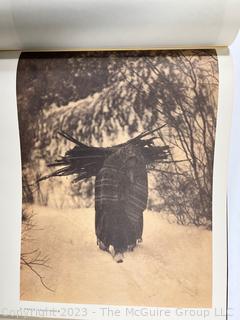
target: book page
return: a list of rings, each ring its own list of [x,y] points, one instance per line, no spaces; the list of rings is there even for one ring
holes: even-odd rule
[[[227,215],[226,208],[227,174],[233,82],[231,60],[226,50],[170,50],[164,51],[78,52],[3,54],[0,60],[1,82],[4,89],[0,131],[2,154],[0,167],[3,184],[0,206],[2,231],[0,235],[0,248],[3,259],[0,268],[0,315],[5,316],[20,316],[77,319],[145,319],[149,318],[176,319],[227,319]]]
[[[18,49],[27,50],[61,50],[84,49],[110,49],[115,48],[119,49],[156,48],[178,48],[227,46],[232,42],[239,28],[239,20],[240,4],[238,0],[203,0],[199,1],[193,0],[180,1],[176,0],[151,0],[147,1],[141,0],[126,1],[128,0],[113,1],[105,0],[101,1],[93,0],[87,0],[35,1],[20,0],[16,1],[5,0],[0,2],[0,50],[14,50]]]
[[[239,301],[240,297],[239,295],[240,281],[237,276],[239,271],[239,257],[240,241],[239,236],[240,232],[239,209],[240,211],[239,202],[240,175],[239,160],[240,150],[238,141],[239,139],[239,129],[240,105],[240,64],[239,60],[240,48],[240,33],[234,42],[230,49],[231,55],[233,59],[234,79],[234,105],[232,121],[230,152],[229,170],[228,191],[229,231],[229,308],[231,308],[234,320],[240,317]]]

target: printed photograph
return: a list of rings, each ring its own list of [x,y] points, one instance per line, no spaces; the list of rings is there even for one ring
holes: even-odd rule
[[[169,51],[123,51],[22,53],[19,59],[17,74],[17,98],[22,166],[22,220],[20,270],[21,277],[20,300],[63,303],[186,308],[207,308],[212,306],[212,194],[215,138],[219,83],[217,54],[215,50],[173,50]]]

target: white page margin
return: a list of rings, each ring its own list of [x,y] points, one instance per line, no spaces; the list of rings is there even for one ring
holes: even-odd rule
[[[29,308],[37,310],[41,309],[78,308],[85,305],[78,305],[51,303],[19,301],[19,266],[20,244],[21,216],[21,170],[19,138],[17,117],[16,94],[16,72],[18,57],[18,53],[5,53],[1,55],[0,64],[0,87],[5,90],[2,92],[3,102],[0,112],[0,128],[1,156],[0,175],[4,182],[0,186],[0,197],[1,195],[0,207],[2,231],[0,234],[0,250],[1,254],[0,277],[1,290],[0,291],[0,313],[4,314],[21,315],[20,308]],[[232,75],[232,66],[230,58],[226,50],[218,50],[218,56],[220,76],[218,115],[215,154],[213,200],[214,225],[213,246],[214,267],[213,278],[214,289],[213,302],[213,309],[198,309],[204,311],[205,310],[210,312],[210,316],[205,319],[224,319],[224,317],[215,317],[215,313],[225,312],[226,304],[226,284],[227,280],[226,255],[226,239],[225,235],[226,227],[226,199],[227,171],[229,144],[229,135],[231,119],[232,93],[233,86]],[[90,305],[86,305],[91,316],[83,319],[116,319],[116,317],[101,317],[100,306]],[[184,319],[194,319],[191,315],[184,317],[177,316],[175,309],[169,309],[171,313],[171,320]],[[127,318],[129,319],[146,319],[146,317]],[[168,315],[160,319],[169,319]],[[202,316],[194,318],[202,320]],[[224,239],[222,243],[219,243],[220,239]],[[119,309],[117,306],[112,309]],[[146,308],[150,310],[155,308]],[[120,309],[124,310],[125,306]]]

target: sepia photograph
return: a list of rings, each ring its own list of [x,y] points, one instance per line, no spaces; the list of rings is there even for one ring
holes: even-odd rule
[[[213,205],[212,196],[215,136],[217,117],[219,81],[218,60],[216,50],[188,50],[140,51],[112,51],[21,53],[17,70],[17,99],[22,165],[22,213],[20,282],[20,300],[26,301],[127,306],[140,306],[170,308],[212,308],[212,273]]]

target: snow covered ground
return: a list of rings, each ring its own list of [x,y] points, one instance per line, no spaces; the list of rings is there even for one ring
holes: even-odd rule
[[[43,255],[48,255],[51,268],[37,267],[37,271],[44,276],[44,281],[54,292],[49,291],[43,287],[37,276],[24,266],[21,271],[21,300],[74,303],[90,303],[101,304],[170,307],[211,307],[212,273],[211,250],[212,235],[211,231],[189,226],[181,226],[174,223],[169,223],[161,214],[147,211],[144,216],[144,227],[143,242],[134,251],[125,254],[124,264],[116,264],[110,254],[100,251],[96,245],[94,230],[94,209],[80,209],[58,210],[45,207],[34,206],[33,210],[35,214],[34,220],[39,230],[31,231],[33,240],[23,245],[22,252],[28,252],[33,249],[39,248]]]

